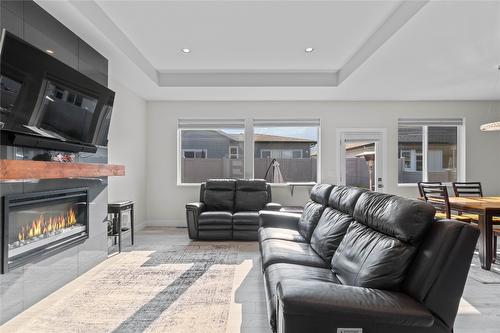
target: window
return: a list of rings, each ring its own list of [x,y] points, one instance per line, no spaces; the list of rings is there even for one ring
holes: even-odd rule
[[[316,182],[318,178],[319,126],[319,120],[266,120],[254,120],[254,178],[265,178],[268,182],[275,183],[300,182]]]
[[[178,183],[183,184],[195,183],[197,184],[212,178],[244,178],[244,163],[243,159],[244,145],[244,124],[243,120],[178,120],[178,149],[179,153],[178,164]]]
[[[229,158],[232,159],[238,159],[239,156],[238,151],[238,146],[230,146],[229,149]]]
[[[410,150],[406,149],[402,149],[400,152],[400,158],[402,161],[403,165],[403,169],[406,171],[416,171],[416,152],[414,149]]]
[[[460,138],[463,137],[463,119],[441,119],[435,120],[399,119],[398,138],[399,178],[398,180],[400,184],[413,184],[423,181],[440,181],[446,183],[461,180],[464,173],[464,168],[460,162],[459,155],[464,153],[464,145],[460,143]]]
[[[187,149],[183,150],[183,157],[186,158],[206,158],[207,156],[207,150],[205,149]]]
[[[303,154],[303,151],[299,149],[262,149],[261,152],[261,158],[281,158],[294,159],[298,159],[302,158]]]

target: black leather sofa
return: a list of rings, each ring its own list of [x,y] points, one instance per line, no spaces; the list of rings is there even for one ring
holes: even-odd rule
[[[453,332],[454,323],[479,231],[471,225],[451,220],[434,221],[435,209],[424,202],[371,192],[350,187],[321,184],[314,187],[302,215],[277,212],[260,212],[259,240],[270,324],[274,331],[290,333],[301,332],[339,332],[339,328],[361,328],[363,333],[420,332]]]
[[[258,240],[257,232],[259,228],[259,211],[265,209],[279,210],[281,206],[275,203],[271,203],[272,198],[270,185],[264,180],[254,179],[256,180],[212,179],[202,184],[200,190],[200,201],[186,204],[186,214],[189,237],[192,239],[213,240]]]

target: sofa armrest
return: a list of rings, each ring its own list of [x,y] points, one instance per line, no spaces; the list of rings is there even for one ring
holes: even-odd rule
[[[434,323],[434,317],[426,307],[409,296],[403,293],[349,286],[326,282],[285,279],[277,283],[277,312],[278,332],[303,332],[307,331],[322,332],[336,332],[336,328],[364,328],[367,332],[378,327],[380,331],[395,332],[403,332],[405,327],[431,327]]]
[[[278,203],[271,202],[266,204],[264,210],[275,211],[279,211],[282,207],[282,205]]]
[[[297,230],[298,226],[298,222],[300,218],[300,214],[280,212],[276,211],[259,211],[259,223],[261,227],[270,227],[283,228]]]
[[[206,205],[202,202],[195,202],[186,204],[186,218],[188,230],[189,238],[192,239],[198,239],[198,218],[201,213],[206,210]]]

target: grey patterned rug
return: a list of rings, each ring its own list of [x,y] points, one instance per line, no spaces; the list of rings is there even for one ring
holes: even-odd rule
[[[498,260],[491,265],[490,271],[485,270],[481,268],[478,252],[476,251],[472,260],[471,267],[469,273],[469,277],[481,283],[486,284],[500,284],[500,251],[497,252],[497,256]]]
[[[16,332],[138,332],[225,332],[231,298],[234,272],[238,254],[238,248],[231,245],[170,246],[160,251],[135,251],[124,253],[109,260],[109,264],[89,278],[75,290],[67,293],[32,319],[27,321]]]

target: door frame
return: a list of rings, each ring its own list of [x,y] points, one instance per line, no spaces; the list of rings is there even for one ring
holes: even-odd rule
[[[380,156],[375,157],[380,160],[382,171],[376,170],[381,168],[376,168],[375,183],[375,190],[381,192],[387,192],[387,154],[388,150],[387,139],[387,128],[336,128],[336,145],[337,151],[336,155],[337,163],[337,183],[340,184],[345,185],[345,169],[346,169],[344,144],[347,135],[369,135],[378,136],[377,141],[381,141],[380,142],[377,148]],[[377,178],[382,178],[382,182],[380,184]],[[382,184],[382,188],[378,187]]]

